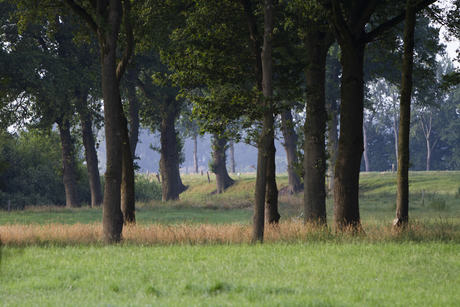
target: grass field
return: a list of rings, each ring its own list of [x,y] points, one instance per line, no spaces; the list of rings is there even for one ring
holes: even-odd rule
[[[319,230],[301,224],[302,198],[297,196],[280,195],[280,209],[283,221],[279,228],[267,229],[265,244],[250,245],[254,175],[244,175],[223,195],[208,195],[215,187],[215,182],[208,183],[206,176],[188,175],[182,179],[189,188],[176,203],[138,203],[136,214],[138,225],[124,229],[124,243],[107,247],[100,242],[102,209],[71,209],[48,207],[0,213],[0,236],[3,241],[0,272],[0,306],[7,306],[459,306],[460,262],[460,172],[411,172],[410,228],[402,233],[396,233],[389,227],[395,213],[396,175],[388,173],[362,173],[360,185],[360,208],[366,235],[335,234],[331,229]],[[332,218],[333,200],[327,199],[328,216]],[[287,184],[287,177],[280,175],[278,181],[281,188]],[[422,189],[426,196],[422,204]]]

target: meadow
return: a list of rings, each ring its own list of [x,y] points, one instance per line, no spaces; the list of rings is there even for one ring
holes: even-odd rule
[[[360,206],[365,235],[335,234],[332,229],[319,229],[302,223],[302,196],[280,194],[280,210],[282,221],[279,227],[267,229],[264,244],[250,244],[254,174],[234,176],[239,181],[222,195],[209,195],[215,188],[215,181],[207,182],[206,176],[184,175],[183,182],[190,187],[177,202],[139,202],[136,206],[137,225],[124,228],[123,243],[107,246],[100,242],[102,212],[100,208],[71,209],[52,207],[29,208],[22,211],[0,212],[0,236],[3,241],[0,272],[0,306],[283,306],[459,306],[458,286],[460,278],[460,172],[411,172],[410,177],[410,226],[405,232],[394,232],[390,226],[395,213],[396,175],[389,173],[362,173],[360,184]],[[287,185],[287,177],[281,174],[278,178],[279,190]],[[332,199],[327,199],[329,219],[333,210]]]

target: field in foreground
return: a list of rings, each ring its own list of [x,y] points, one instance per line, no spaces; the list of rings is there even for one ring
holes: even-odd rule
[[[316,242],[291,244],[225,245],[97,246],[4,248],[0,282],[0,300],[2,306],[460,306],[458,287],[460,283],[460,245],[448,243],[414,243],[344,244]]]

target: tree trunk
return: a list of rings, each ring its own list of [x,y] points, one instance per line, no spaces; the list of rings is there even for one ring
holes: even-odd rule
[[[262,91],[264,100],[263,104],[269,108],[263,113],[263,124],[258,146],[257,178],[256,180],[254,206],[253,231],[252,242],[263,242],[265,215],[265,202],[267,178],[268,155],[270,151],[270,147],[274,136],[273,132],[274,120],[273,114],[274,114],[273,90],[272,83],[273,72],[272,65],[272,50],[273,28],[273,20],[274,0],[266,0],[264,3],[265,24],[264,25],[264,42],[261,55],[262,71]]]
[[[125,225],[135,223],[135,180],[133,160],[131,153],[133,148],[130,145],[130,139],[128,133],[127,120],[122,111],[121,113],[121,124],[120,129],[122,140],[122,171],[121,194],[121,210],[123,214],[123,220]]]
[[[267,224],[278,224],[280,219],[280,215],[278,211],[278,191],[276,181],[276,166],[275,159],[276,149],[274,139],[272,139],[269,154],[267,158],[267,180],[265,206],[265,219]]]
[[[394,139],[395,149],[396,161],[397,161],[396,165],[396,169],[398,169],[398,161],[399,161],[398,157],[399,153],[398,144],[399,143],[398,139],[399,131],[397,121],[396,102],[394,105],[395,112],[394,113]]]
[[[128,111],[129,115],[129,140],[131,156],[134,161],[135,155],[135,151],[137,146],[139,134],[139,105],[137,96],[136,91],[136,85],[135,81],[136,77],[136,70],[130,67],[127,71],[127,90],[129,105]]]
[[[426,167],[426,171],[430,171],[431,169],[431,159],[432,153],[430,141],[429,139],[426,139],[427,151]]]
[[[328,188],[330,193],[332,194],[334,190],[334,180],[335,162],[337,157],[338,145],[338,128],[337,130],[338,124],[338,111],[337,100],[332,100],[330,105],[329,112],[331,119],[331,125],[328,132],[328,145],[329,163],[328,172],[329,184]]]
[[[325,104],[325,79],[326,59],[329,48],[333,41],[326,36],[327,34],[316,31],[309,31],[305,39],[306,56],[310,64],[308,69],[305,72],[307,92],[306,117],[304,128],[305,141],[304,146],[304,204],[305,216],[304,218],[306,223],[315,223],[319,225],[326,225],[326,189],[325,185],[326,171],[326,159],[325,136],[327,116]]]
[[[198,163],[198,156],[197,151],[198,143],[197,138],[198,140],[198,134],[195,134],[193,139],[194,141],[194,151],[193,149],[194,166],[195,174],[198,174],[199,170]]]
[[[393,222],[393,226],[398,227],[403,227],[409,222],[409,177],[408,173],[410,164],[409,139],[410,129],[410,110],[411,104],[412,82],[413,57],[414,41],[414,36],[416,20],[416,12],[411,0],[407,0],[406,9],[406,18],[404,32],[404,53],[402,69],[401,97],[400,104],[400,118],[398,162],[397,183],[397,199],[396,218]]]
[[[359,46],[344,43],[341,47],[342,54],[341,62],[343,70],[341,85],[340,135],[334,177],[334,228],[339,231],[361,231],[360,215],[359,208],[359,176],[361,160],[363,152],[363,133],[362,129],[363,123],[363,62],[365,46],[360,44]]]
[[[73,143],[71,138],[70,127],[70,123],[66,120],[61,118],[56,121],[57,122],[60,134],[61,145],[63,164],[63,182],[65,187],[66,201],[66,207],[71,208],[76,207],[80,207],[77,184],[75,176],[74,160],[73,147]]]
[[[164,106],[163,115],[160,127],[160,139],[161,147],[160,151],[161,155],[160,162],[160,169],[162,180],[162,201],[176,200],[179,199],[180,189],[179,182],[181,182],[178,161],[177,143],[175,127],[175,119],[177,111],[175,106],[174,97],[167,95],[165,99]]]
[[[368,142],[367,129],[365,124],[363,124],[363,136],[364,152],[363,154],[365,166],[365,171],[368,172],[370,171],[370,165],[368,151]]]
[[[232,140],[230,143],[230,161],[231,169],[231,173],[235,173],[235,166],[234,149],[234,143]]]
[[[92,130],[92,122],[90,110],[88,110],[86,105],[87,101],[86,100],[87,96],[86,94],[79,97],[80,101],[79,104],[82,108],[78,108],[81,121],[82,132],[82,136],[85,153],[85,157],[87,165],[87,170],[91,194],[91,207],[99,206],[103,203],[102,193],[99,170],[98,167],[98,161],[97,152],[95,146],[95,142]]]
[[[123,215],[121,209],[121,188],[122,166],[122,141],[120,136],[121,114],[119,86],[119,81],[117,73],[117,44],[119,31],[122,18],[122,5],[121,1],[111,0],[108,8],[107,17],[107,23],[108,29],[100,30],[98,38],[101,46],[102,80],[102,89],[104,101],[104,116],[106,147],[107,156],[106,161],[105,185],[103,207],[103,240],[109,243],[120,241],[123,227]]]
[[[213,142],[213,172],[216,174],[217,192],[219,194],[223,193],[226,189],[234,183],[234,181],[228,174],[226,167],[226,152],[225,154],[226,149],[227,139],[219,137],[217,134],[212,135],[214,139]]]
[[[108,243],[120,241],[123,227],[123,216],[121,210],[121,192],[120,194],[122,171],[122,144],[120,133],[121,108],[120,103],[119,83],[132,52],[134,44],[132,26],[129,18],[124,19],[125,35],[125,49],[121,59],[117,59],[117,45],[120,29],[123,19],[123,14],[129,17],[132,3],[128,0],[123,1],[119,0],[99,1],[96,6],[82,7],[73,1],[65,0],[67,6],[85,21],[98,38],[101,51],[101,70],[102,90],[104,102],[104,114],[106,149],[107,154],[106,167],[102,225],[103,223],[103,240]]]
[[[282,126],[281,128],[283,136],[284,142],[283,146],[286,152],[287,162],[287,167],[289,191],[290,194],[297,194],[301,191],[300,179],[296,172],[295,168],[298,163],[298,160],[296,152],[298,137],[293,127],[293,120],[291,110],[285,110],[281,115]]]

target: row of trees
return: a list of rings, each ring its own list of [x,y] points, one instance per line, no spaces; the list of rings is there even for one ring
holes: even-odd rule
[[[193,117],[203,131],[213,133],[214,160],[211,166],[218,178],[218,193],[233,183],[225,167],[227,141],[239,141],[244,137],[258,147],[257,177],[254,201],[253,240],[262,242],[265,223],[277,223],[280,218],[277,208],[278,193],[275,177],[275,128],[281,128],[288,159],[290,188],[294,194],[300,190],[300,180],[294,169],[299,169],[304,185],[305,222],[326,225],[326,195],[327,149],[331,158],[329,170],[333,170],[334,228],[339,231],[350,229],[360,231],[358,191],[362,155],[366,145],[365,165],[371,165],[371,131],[380,129],[378,114],[379,102],[373,100],[382,84],[398,86],[401,70],[405,80],[401,85],[399,119],[392,122],[395,136],[397,130],[398,184],[398,226],[408,221],[408,206],[409,130],[412,95],[412,75],[416,76],[414,83],[415,93],[426,98],[436,91],[427,85],[436,84],[434,59],[440,48],[429,18],[440,18],[443,12],[435,7],[420,13],[436,0],[401,1],[354,0],[346,3],[339,0],[323,1],[306,1],[196,0],[132,1],[126,0],[92,1],[17,0],[2,3],[4,29],[2,57],[5,67],[4,81],[2,121],[6,127],[21,120],[47,127],[55,123],[60,131],[67,202],[68,206],[78,204],[78,191],[72,190],[73,174],[72,140],[69,136],[72,125],[81,127],[94,206],[103,202],[103,229],[105,241],[120,241],[124,223],[134,222],[134,159],[140,123],[160,132],[162,200],[176,199],[185,188],[179,178],[180,144],[175,122],[191,104]],[[98,196],[96,169],[91,169],[94,142],[91,125],[98,117],[99,99],[103,98],[103,120],[107,153],[104,198]],[[426,111],[436,105],[422,102],[424,134],[428,144],[432,134]],[[292,115],[295,110],[304,110],[302,131],[296,131]],[[297,160],[298,134],[303,141],[303,160]],[[417,31],[426,40],[418,43],[414,28],[417,21],[425,32]],[[191,124],[187,132],[196,139],[198,127]],[[30,59],[27,66],[17,60],[27,55]],[[369,99],[365,99],[364,84],[368,84]],[[452,17],[452,30],[457,19]],[[413,59],[415,43],[417,58]]]

